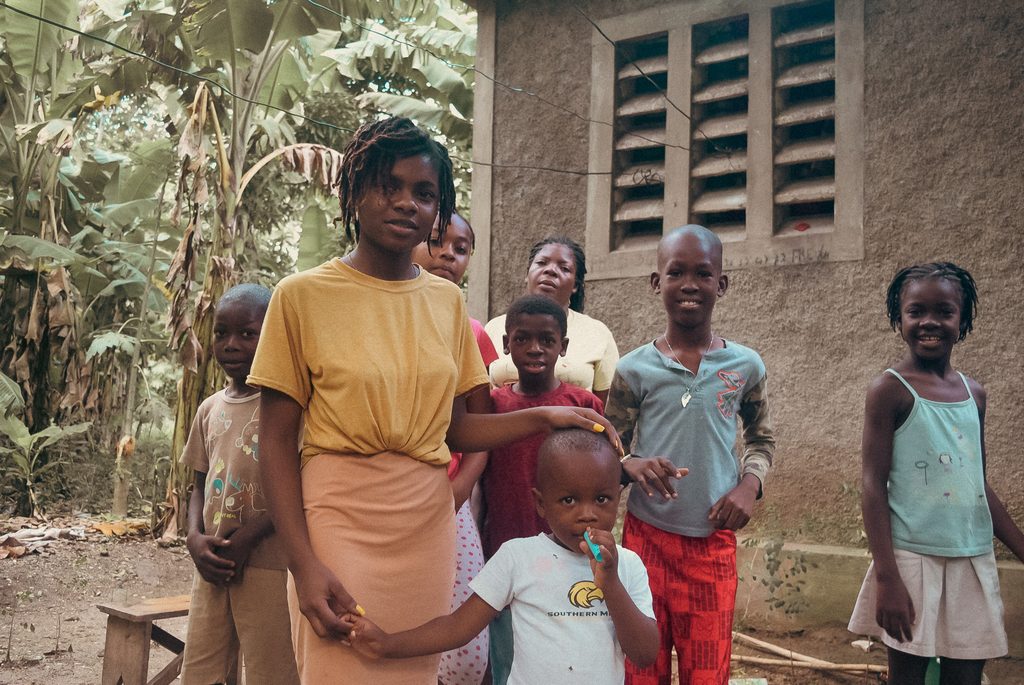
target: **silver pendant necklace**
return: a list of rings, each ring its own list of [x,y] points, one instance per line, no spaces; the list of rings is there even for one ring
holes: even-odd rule
[[[695,378],[693,383],[685,388],[685,391],[680,400],[683,408],[687,407],[692,398],[691,390],[693,390],[697,384],[697,376],[695,373]],[[666,334],[662,337],[671,352],[674,359],[679,365],[685,369],[686,367],[680,360],[674,349],[668,339]],[[702,355],[702,359],[709,352],[715,337],[713,331],[707,346]],[[698,371],[699,373],[699,364]]]

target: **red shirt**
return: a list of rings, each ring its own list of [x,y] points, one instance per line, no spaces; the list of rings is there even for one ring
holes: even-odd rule
[[[537,453],[546,434],[539,433],[499,449],[492,450],[481,481],[486,514],[482,535],[484,553],[489,559],[506,540],[522,537],[531,537],[550,530],[545,521],[537,515],[532,491],[536,484]],[[555,390],[541,395],[527,396],[513,392],[511,385],[490,391],[495,413],[506,413],[527,408],[547,406],[572,406],[589,408],[603,414],[603,403],[591,392],[562,382]]]

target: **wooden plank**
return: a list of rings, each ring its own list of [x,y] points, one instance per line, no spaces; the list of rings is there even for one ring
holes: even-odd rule
[[[618,117],[634,116],[664,112],[666,108],[666,101],[663,93],[651,93],[633,97],[621,103],[615,112]]]
[[[695,178],[704,178],[720,176],[732,173],[739,173],[747,170],[747,160],[745,152],[738,152],[732,155],[715,155],[704,159],[691,169],[691,176]]]
[[[693,62],[698,65],[705,65],[724,62],[749,56],[749,48],[747,39],[741,39],[712,46],[698,53]]]
[[[149,685],[169,685],[175,681],[180,673],[183,661],[183,654],[178,654],[158,673],[146,684]]]
[[[742,96],[747,94],[748,90],[748,82],[746,78],[733,80],[717,82],[709,85],[693,94],[692,101],[695,103],[705,103]]]
[[[662,74],[668,72],[668,59],[667,55],[660,55],[633,61],[632,63],[628,63],[618,71],[617,76],[619,80],[635,78],[644,78],[643,74],[650,76],[657,74]]]
[[[131,605],[109,604],[98,604],[97,608],[103,613],[121,618],[127,621],[137,622],[152,621],[157,619],[178,617],[187,615],[190,602],[190,594],[168,597],[148,599]]]
[[[786,88],[834,80],[836,72],[835,61],[815,62],[799,65],[786,70],[776,79],[776,88]]]
[[[774,161],[776,165],[784,165],[815,161],[835,159],[835,141],[831,138],[827,139],[809,140],[791,144],[786,146],[776,154]]]
[[[786,185],[775,194],[775,204],[801,204],[831,200],[835,198],[835,178],[829,178],[816,179],[793,182]]]
[[[832,39],[835,35],[835,23],[830,23],[806,27],[783,33],[777,36],[774,41],[774,46],[777,48],[789,47],[823,41],[827,39]]]
[[[151,630],[151,623],[126,620],[116,615],[110,615],[107,620],[107,624],[101,681],[101,685],[146,685],[148,672]]]
[[[776,126],[788,126],[835,118],[835,102],[834,98],[829,98],[802,103],[785,109],[776,115],[775,122]]]
[[[741,188],[705,192],[695,199],[691,209],[695,213],[711,213],[740,210],[746,208],[746,188]]]
[[[184,652],[185,642],[157,625],[153,625],[152,630],[151,639],[159,645],[176,654],[180,654]]]

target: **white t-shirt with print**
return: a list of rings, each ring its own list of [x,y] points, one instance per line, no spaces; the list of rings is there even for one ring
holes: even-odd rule
[[[588,557],[561,547],[544,534],[533,537],[513,539],[505,543],[470,584],[471,589],[493,608],[500,610],[510,604],[515,648],[509,685],[536,685],[540,683],[586,683],[590,685],[622,685],[624,678],[624,656],[600,590],[596,587]],[[655,618],[646,568],[634,552],[618,546],[618,577],[638,608],[646,617]]]

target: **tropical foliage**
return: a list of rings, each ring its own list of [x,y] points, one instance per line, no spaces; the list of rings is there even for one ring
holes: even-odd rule
[[[166,445],[145,457],[161,463],[168,482],[164,520],[172,532],[183,524],[181,503],[191,474],[174,465],[199,401],[222,382],[209,354],[213,304],[226,287],[241,280],[269,282],[342,248],[332,221],[338,210],[332,191],[346,138],[361,121],[382,111],[409,116],[435,131],[458,159],[469,159],[472,76],[475,15],[459,1],[285,0],[7,0],[0,10],[0,230],[0,401],[0,446],[5,470],[19,473],[5,497],[23,511],[39,510],[41,474],[64,469],[63,448],[102,454],[110,465],[114,514],[127,512],[136,439],[144,425],[167,431]],[[469,169],[462,166],[460,180],[465,194]]]

